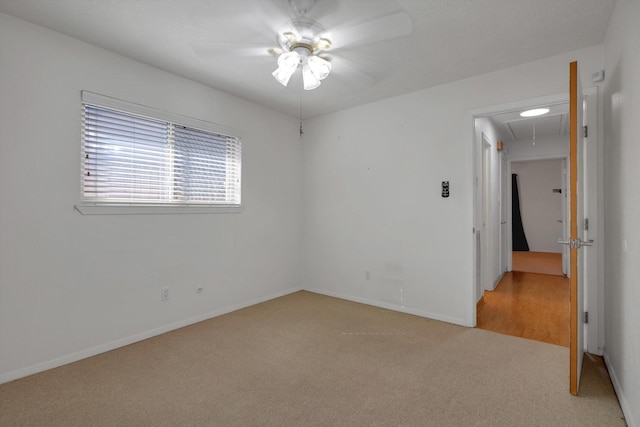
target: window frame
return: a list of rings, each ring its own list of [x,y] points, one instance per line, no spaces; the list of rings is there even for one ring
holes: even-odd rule
[[[230,204],[199,202],[185,202],[175,201],[164,203],[160,202],[128,201],[103,201],[85,197],[84,192],[84,176],[85,166],[83,157],[85,150],[84,136],[81,131],[80,186],[80,201],[74,205],[75,209],[82,214],[86,215],[99,214],[167,214],[190,213],[202,214],[211,213],[239,213],[243,211],[242,198],[240,204]],[[86,104],[115,110],[127,114],[145,117],[154,120],[167,122],[177,126],[181,126],[231,137],[237,139],[242,150],[242,135],[238,130],[209,122],[164,111],[83,90],[81,94],[81,109]],[[242,151],[240,157],[240,193],[242,196]]]

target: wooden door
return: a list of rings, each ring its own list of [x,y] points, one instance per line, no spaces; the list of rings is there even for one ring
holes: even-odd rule
[[[570,393],[574,395],[578,394],[584,349],[583,337],[584,333],[584,321],[583,317],[584,309],[584,280],[581,269],[581,248],[584,243],[581,239],[582,233],[583,212],[582,161],[583,127],[583,98],[578,76],[578,63],[573,61],[570,65],[570,165],[569,173],[570,185],[570,237],[569,241],[570,253]]]

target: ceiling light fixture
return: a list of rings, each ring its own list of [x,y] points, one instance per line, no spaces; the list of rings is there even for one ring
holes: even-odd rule
[[[521,117],[535,117],[543,115],[549,113],[550,110],[547,108],[536,108],[538,109],[533,109],[522,112],[520,114]]]
[[[291,32],[282,33],[279,37],[278,42],[283,52],[278,58],[278,67],[272,74],[276,80],[286,87],[291,77],[295,73],[298,68],[302,69],[303,86],[305,90],[311,90],[320,86],[322,80],[326,78],[331,72],[331,63],[317,54],[331,47],[331,42],[326,38],[317,38],[312,35],[318,29],[312,27],[316,24],[304,23],[305,24],[298,23],[303,26],[302,35],[297,35]]]
[[[288,82],[293,74],[296,70],[300,62],[300,56],[297,52],[293,51],[281,54],[278,59],[278,69],[275,70],[272,75],[274,76],[276,80],[284,86],[287,86]]]

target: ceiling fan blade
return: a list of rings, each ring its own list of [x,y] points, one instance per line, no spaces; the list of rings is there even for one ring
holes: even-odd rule
[[[227,42],[211,42],[209,43],[203,43],[193,44],[192,48],[196,56],[204,58],[208,57],[219,56],[254,57],[261,57],[276,56],[283,52],[273,44],[273,45]]]
[[[348,59],[343,56],[333,56],[331,59],[332,68],[331,77],[334,77],[342,81],[348,85],[360,89],[364,89],[374,85],[377,79],[372,75],[364,71],[358,66],[356,62]]]
[[[288,10],[284,9],[294,20],[308,20],[317,21],[328,15],[329,15],[335,12],[338,6],[337,4],[339,0],[286,0],[288,4]]]
[[[200,22],[206,19],[201,16],[195,17],[200,23],[201,30],[197,32],[197,38],[194,38],[191,44],[192,49],[198,57],[203,57],[223,54],[246,57],[253,56],[263,56],[273,54],[272,50],[278,49],[278,35],[282,29],[290,27],[290,19],[283,11],[284,5],[280,4],[283,0],[260,0],[262,1],[242,2],[242,13],[232,15],[235,9],[230,8],[228,14],[216,15],[213,19],[206,17],[211,22]],[[236,9],[241,2],[233,2]],[[211,31],[206,30],[210,25]]]
[[[363,23],[336,28],[324,34],[332,41],[334,49],[352,47],[368,44],[405,36],[411,34],[413,30],[413,24],[411,18],[407,12],[400,12],[368,21]]]

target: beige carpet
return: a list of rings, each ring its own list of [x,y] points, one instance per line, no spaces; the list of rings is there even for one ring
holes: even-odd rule
[[[519,251],[512,251],[512,271],[535,273],[553,275],[564,276],[562,269],[562,253],[541,252]]]
[[[0,386],[0,426],[483,426],[608,426],[625,425],[605,370],[597,360],[587,359],[581,398],[568,394],[568,349],[562,347],[439,322],[305,292],[298,292],[82,361]]]

